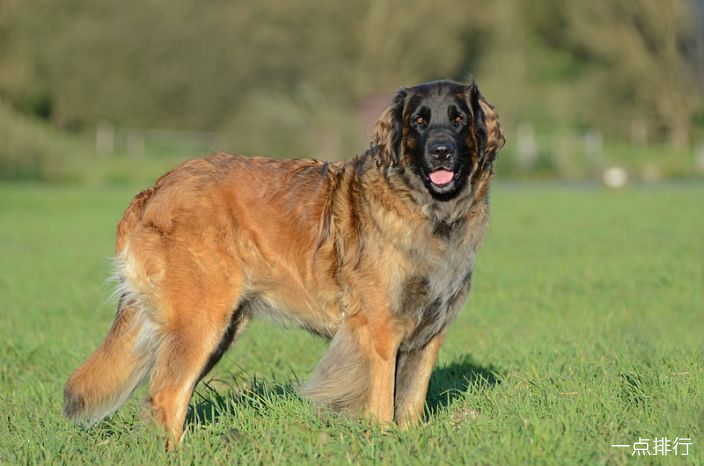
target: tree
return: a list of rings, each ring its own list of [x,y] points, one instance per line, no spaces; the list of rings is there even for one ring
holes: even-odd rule
[[[693,114],[702,108],[702,80],[692,53],[693,47],[701,38],[693,3],[686,0],[612,0],[608,2],[587,2],[571,0],[568,9],[569,38],[572,46],[595,64],[592,73],[604,108],[607,100],[611,101],[611,112],[599,114],[624,119],[642,119],[652,127],[663,130],[674,147],[683,147],[689,140]]]

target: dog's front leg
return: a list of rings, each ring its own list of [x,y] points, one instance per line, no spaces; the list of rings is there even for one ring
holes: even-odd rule
[[[377,420],[383,425],[389,424],[393,421],[394,411],[394,387],[395,379],[394,375],[395,369],[395,354],[389,355],[376,353],[370,357],[370,389],[367,408],[366,407],[367,415]]]
[[[410,351],[398,353],[395,387],[395,419],[398,424],[405,427],[415,424],[419,421],[423,413],[431,373],[440,347],[444,339],[444,332],[433,337],[424,347]]]
[[[394,388],[397,353],[402,337],[400,329],[395,326],[391,320],[386,318],[380,319],[372,317],[360,319],[363,323],[357,327],[361,349],[366,355],[369,362],[369,382],[367,402],[365,409],[365,414],[374,419],[384,426],[393,422],[394,412]]]

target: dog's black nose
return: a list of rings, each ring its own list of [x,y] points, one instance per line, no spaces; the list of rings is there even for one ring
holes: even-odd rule
[[[441,142],[431,143],[428,148],[430,153],[435,160],[441,161],[445,161],[453,155],[455,151],[455,146],[452,142],[448,141]]]

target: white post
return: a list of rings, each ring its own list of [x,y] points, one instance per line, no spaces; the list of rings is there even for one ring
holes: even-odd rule
[[[585,153],[588,159],[593,162],[600,160],[603,154],[603,138],[602,134],[599,130],[595,129],[591,129],[584,135],[584,147]]]
[[[696,150],[696,162],[697,168],[700,172],[704,173],[704,140],[701,140]]]
[[[101,155],[111,155],[114,153],[115,137],[115,133],[113,125],[107,121],[101,119],[96,126],[96,152]]]
[[[130,132],[127,136],[126,144],[127,154],[131,156],[137,157],[142,155],[144,151],[145,144],[145,140],[144,136],[140,133],[136,132]]]
[[[638,147],[647,148],[648,142],[648,130],[647,123],[641,119],[631,120],[631,144]]]
[[[521,169],[528,170],[532,168],[536,160],[538,152],[538,149],[535,137],[535,132],[533,126],[529,123],[524,122],[519,125],[517,129],[517,164]]]

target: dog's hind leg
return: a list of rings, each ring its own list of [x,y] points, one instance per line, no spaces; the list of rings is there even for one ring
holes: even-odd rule
[[[163,325],[161,338],[156,353],[156,357],[150,380],[149,395],[154,418],[166,431],[169,436],[167,448],[174,446],[181,440],[187,408],[196,384],[217,362],[236,336],[241,333],[249,320],[246,310],[237,302],[238,296],[216,297],[198,293],[188,296],[182,295],[165,314],[170,317]],[[224,282],[220,286],[216,285],[211,288],[222,290],[226,288]]]

